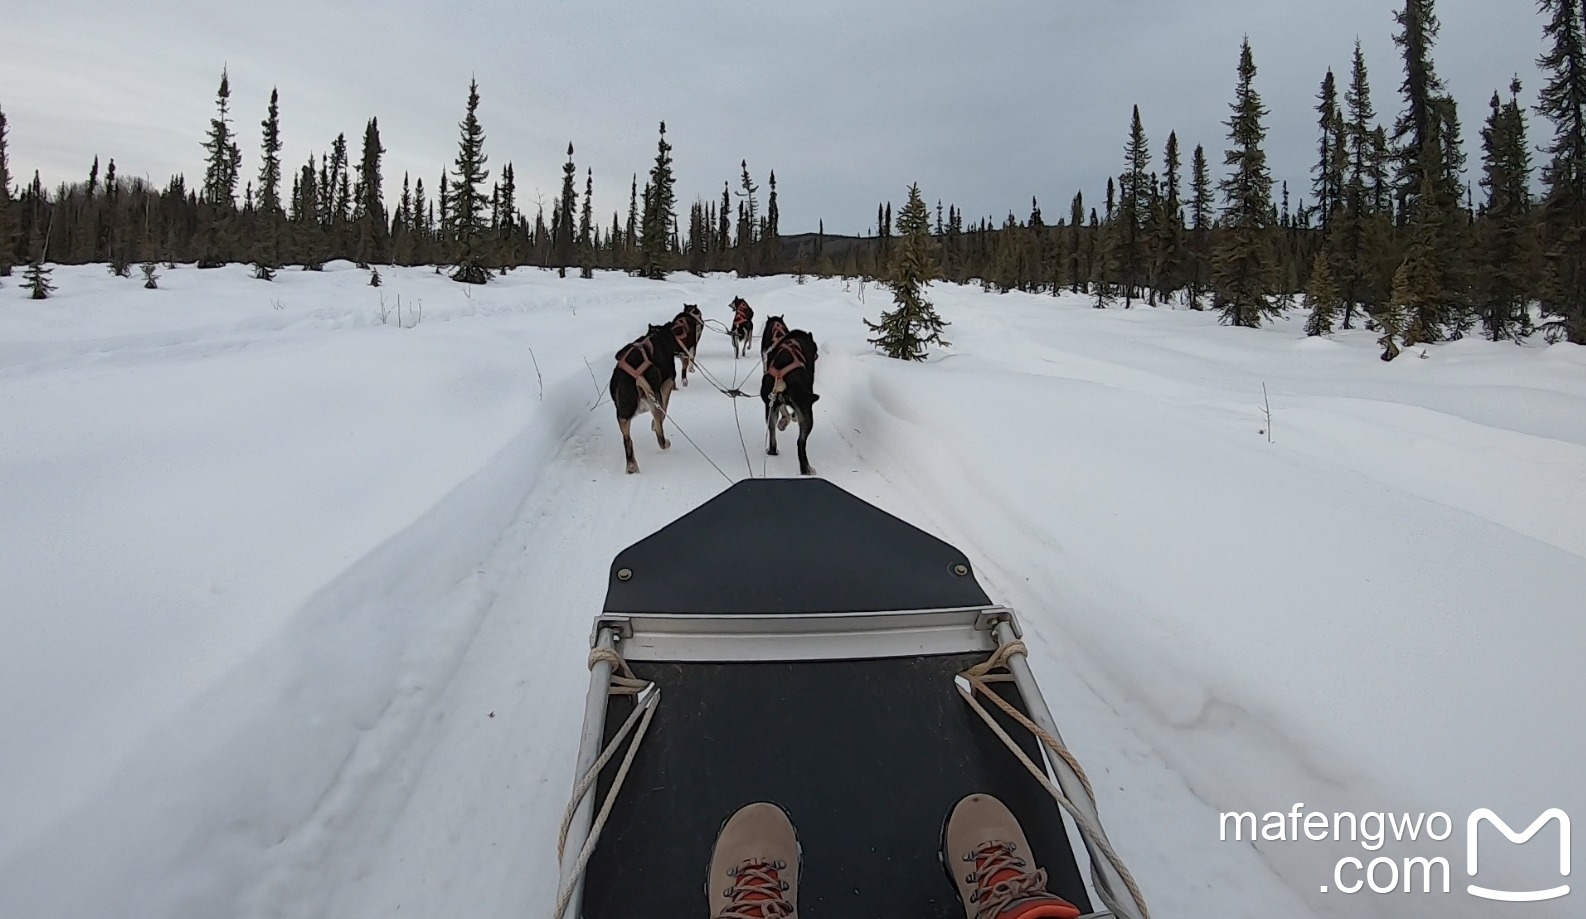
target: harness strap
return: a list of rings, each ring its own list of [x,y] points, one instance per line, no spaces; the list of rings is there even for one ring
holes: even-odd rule
[[[801,346],[797,340],[784,337],[768,354],[765,373],[780,383],[790,371],[806,366]],[[792,360],[784,366],[780,367],[773,366],[772,361],[774,355],[781,352],[786,352],[792,356]]]
[[[680,316],[674,320],[672,326],[673,336],[680,350],[687,354],[691,354],[687,339],[692,329],[692,325],[684,316]]]
[[[629,374],[637,381],[643,378],[644,374],[655,365],[652,359],[653,347],[653,342],[647,337],[628,345],[617,360],[618,366]],[[628,362],[628,357],[636,352],[639,354],[640,362],[636,367]]]
[[[779,324],[771,328],[772,336],[770,344],[766,350],[767,354],[769,354],[777,349],[778,345],[785,339],[789,331],[787,327],[783,324]]]

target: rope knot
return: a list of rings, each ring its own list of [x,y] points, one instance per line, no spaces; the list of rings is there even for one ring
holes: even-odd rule
[[[1000,645],[985,661],[967,668],[959,674],[969,688],[959,687],[959,692],[975,712],[1072,819],[1094,854],[1099,853],[1115,869],[1140,917],[1149,919],[1149,913],[1137,884],[1100,827],[1092,823],[1049,777],[1044,769],[1036,765],[976,699],[976,693],[985,696],[1000,710],[1035,736],[1053,757],[1061,759],[1073,773],[1094,808],[1095,795],[1091,782],[1076,758],[1061,742],[991,688],[990,681],[1011,681],[1012,673],[993,673],[1007,668],[1009,659],[1016,654],[1027,656],[1027,648],[1021,640],[1014,640]],[[1114,893],[1103,883],[1098,884],[1098,893],[1115,914],[1119,912]]]

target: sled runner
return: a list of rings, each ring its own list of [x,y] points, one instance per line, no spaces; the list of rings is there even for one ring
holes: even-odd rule
[[[613,561],[604,609],[593,627],[592,679],[576,776],[583,777],[564,827],[562,915],[587,919],[706,919],[705,871],[721,823],[744,803],[773,801],[792,815],[804,855],[797,910],[803,919],[962,919],[964,913],[939,857],[943,821],[953,804],[969,792],[987,792],[1003,800],[1022,821],[1036,862],[1049,872],[1048,888],[1090,915],[1145,919],[1134,889],[1101,832],[1092,795],[1067,754],[1022,654],[1017,618],[984,594],[964,553],[821,479],[745,480],[624,551]],[[972,676],[983,715],[965,700],[965,670]],[[992,690],[1030,724],[1021,724],[984,693]],[[1057,747],[1045,752],[1030,727],[1044,731]],[[1080,822],[1060,809],[1054,790],[1074,808]],[[1031,770],[1050,776],[1051,790]]]

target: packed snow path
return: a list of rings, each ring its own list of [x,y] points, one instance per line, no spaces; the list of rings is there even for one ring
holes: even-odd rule
[[[0,766],[0,917],[544,916],[554,896],[556,828],[572,779],[588,634],[614,553],[721,491],[728,476],[795,474],[791,436],[779,457],[763,457],[759,400],[730,401],[698,378],[673,398],[672,450],[660,452],[642,416],[634,425],[640,476],[626,476],[611,406],[601,404],[615,349],[691,301],[720,321],[733,295],[815,333],[821,348],[811,460],[822,476],[968,551],[990,595],[1020,610],[1037,675],[1069,743],[1093,776],[1108,829],[1159,916],[1509,916],[1463,893],[1463,836],[1366,850],[1357,842],[1219,841],[1220,811],[1449,812],[1490,806],[1520,826],[1549,806],[1586,816],[1578,766],[1586,752],[1586,349],[1456,342],[1380,364],[1366,332],[1304,340],[1296,318],[1259,331],[1220,328],[1210,314],[1154,309],[1091,311],[1084,300],[935,289],[953,347],[920,366],[874,356],[860,320],[885,308],[885,292],[832,280],[567,278],[526,270],[467,291],[426,269],[392,269],[378,292],[348,265],[263,284],[235,268],[166,271],[157,292],[93,266],[58,269],[56,299],[28,302],[13,283],[0,292]],[[1341,856],[1448,856],[1455,894],[1321,894]],[[700,359],[723,382],[758,380],[722,335],[707,332]],[[1546,858],[1514,860],[1518,880],[1545,879]],[[1512,915],[1574,916],[1569,898]],[[1260,405],[1263,382],[1271,397],[1273,443]]]

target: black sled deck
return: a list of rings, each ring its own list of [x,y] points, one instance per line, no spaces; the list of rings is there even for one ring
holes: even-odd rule
[[[603,749],[611,755],[570,818],[563,858],[565,915],[594,919],[706,919],[705,873],[716,834],[735,809],[755,801],[774,801],[791,815],[803,852],[798,910],[802,919],[961,919],[964,913],[939,857],[943,823],[954,802],[973,792],[993,793],[1018,815],[1051,889],[1090,916],[1137,916],[1107,860],[1092,858],[1088,884],[1074,849],[1087,846],[1049,792],[1005,744],[1015,743],[1039,770],[1044,762],[1041,746],[1026,728],[992,705],[983,706],[1010,740],[1006,742],[965,702],[957,676],[1018,638],[1014,613],[990,602],[962,552],[821,479],[745,480],[620,554],[612,565],[605,609],[594,625],[591,687],[578,773],[588,777]],[[1008,658],[1011,681],[996,683],[996,692],[1022,714],[1056,735],[1021,653]],[[1093,820],[1095,803],[1054,756],[1056,785]],[[1124,897],[1115,914],[1099,908],[1098,885]],[[613,665],[620,674],[607,694]]]

